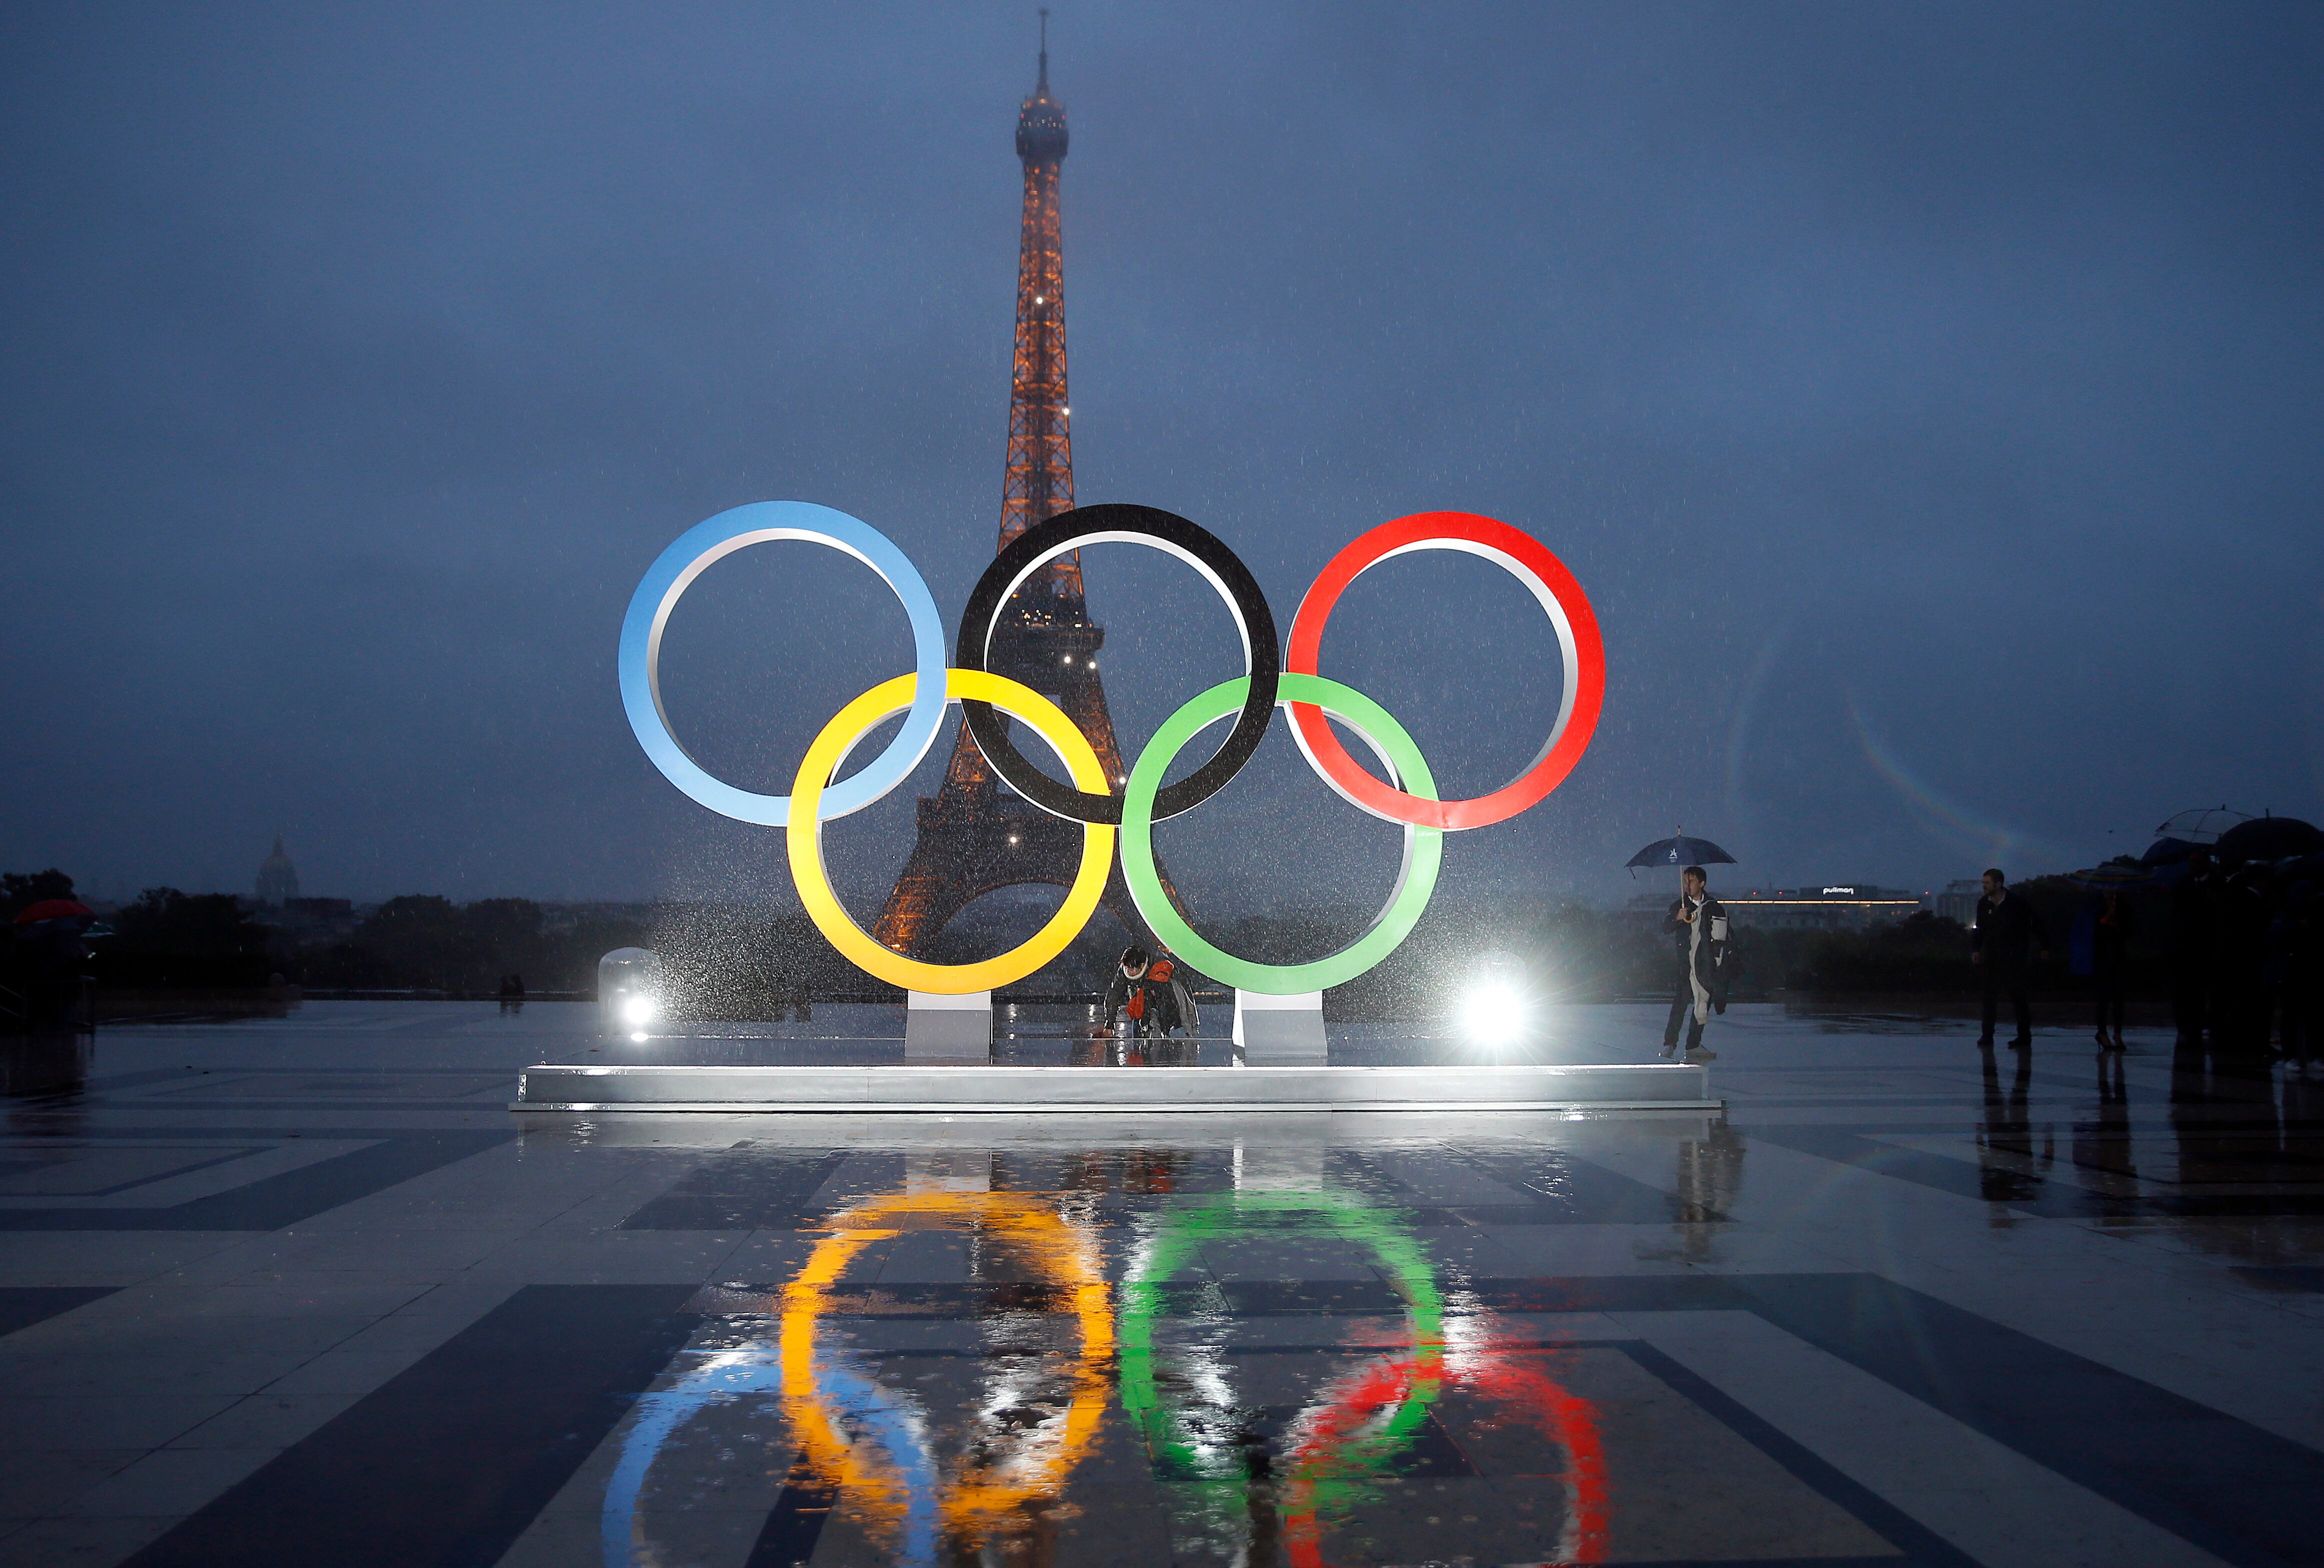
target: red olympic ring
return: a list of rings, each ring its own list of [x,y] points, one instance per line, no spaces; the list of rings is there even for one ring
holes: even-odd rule
[[[1517,779],[1490,794],[1462,800],[1425,801],[1382,782],[1355,761],[1333,733],[1320,706],[1287,702],[1295,739],[1313,766],[1348,800],[1378,817],[1416,826],[1462,831],[1508,820],[1536,804],[1563,781],[1589,744],[1602,709],[1605,682],[1603,643],[1593,611],[1576,579],[1560,559],[1535,539],[1495,519],[1464,512],[1443,512],[1410,515],[1379,526],[1353,540],[1328,563],[1303,599],[1288,638],[1284,668],[1288,673],[1319,676],[1320,642],[1325,624],[1342,593],[1361,572],[1394,556],[1429,549],[1451,549],[1482,557],[1511,573],[1533,593],[1557,631],[1565,669],[1561,709],[1540,753]]]

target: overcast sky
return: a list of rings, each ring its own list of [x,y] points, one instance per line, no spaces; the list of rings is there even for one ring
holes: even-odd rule
[[[2310,5],[1119,5],[1057,0],[1051,73],[1073,129],[1062,188],[1078,496],[1160,505],[1204,523],[1246,557],[1286,628],[1316,568],[1362,529],[1423,509],[1489,512],[1538,535],[1577,572],[1607,631],[1607,717],[1572,779],[1528,816],[1452,844],[1444,886],[1497,897],[1626,897],[1625,857],[1682,824],[1737,854],[1729,884],[1858,878],[1923,889],[1997,861],[2030,873],[2141,849],[2162,817],[2199,804],[2319,816],[2323,770],[2324,12]],[[613,676],[621,613],[644,567],[689,524],[746,500],[806,498],[863,517],[919,563],[950,625],[992,547],[999,513],[1019,191],[1012,125],[1035,70],[1031,6],[11,5],[0,22],[0,304],[6,743],[0,753],[0,865],[60,865],[107,894],[156,883],[244,890],[279,833],[311,894],[788,899],[780,834],[713,818],[664,782],[627,731]],[[735,781],[782,790],[808,739],[848,697],[910,667],[903,615],[867,571],[789,544],[745,552],[708,574],[673,622],[666,680],[683,739]],[[1490,789],[1535,752],[1557,656],[1538,609],[1485,563],[1446,556],[1382,567],[1343,603],[1323,663],[1403,718],[1451,792]],[[1395,835],[1330,798],[1278,731],[1248,775],[1161,838],[1197,902],[1222,912],[1385,890]],[[1126,749],[1237,662],[1226,614],[1181,567],[1118,545],[1085,563]],[[834,863],[859,899],[894,875],[920,783],[830,831]]]

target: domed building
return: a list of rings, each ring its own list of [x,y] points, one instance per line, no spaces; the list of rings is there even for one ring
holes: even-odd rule
[[[259,904],[281,908],[300,897],[300,882],[294,864],[285,851],[283,840],[278,836],[270,853],[258,870],[255,887],[255,898]]]

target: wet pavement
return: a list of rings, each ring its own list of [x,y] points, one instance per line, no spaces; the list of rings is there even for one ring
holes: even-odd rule
[[[2324,1074],[2222,1072],[2150,1032],[2109,1061],[2071,1034],[1982,1056],[1961,1023],[1738,1008],[1711,1028],[1725,1114],[942,1117],[511,1116],[515,1070],[540,1060],[885,1060],[895,1009],[819,1010],[812,1020],[603,1036],[578,1005],[311,1003],[288,1019],[110,1029],[97,1040],[0,1044],[0,1559],[13,1564],[1677,1563],[2294,1564],[2324,1559]],[[1503,1048],[1347,1030],[1335,1060],[1649,1060],[1660,1008],[1560,1009],[1536,1039]],[[1003,1022],[1002,1060],[1092,1059],[1063,1011]]]

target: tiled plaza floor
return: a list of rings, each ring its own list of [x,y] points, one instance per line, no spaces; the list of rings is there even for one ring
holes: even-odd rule
[[[615,1051],[581,1006],[312,1003],[287,1019],[107,1030],[86,1062],[7,1046],[0,1156],[0,1562],[42,1564],[372,1564],[1293,1563],[2314,1564],[2324,1561],[2324,1077],[2220,1075],[2149,1033],[2112,1069],[2075,1033],[1982,1058],[1962,1026],[1738,1010],[1712,1028],[1725,1116],[514,1117],[506,1108],[520,1065]],[[1546,1055],[1646,1060],[1659,1010],[1608,1007],[1560,1013]],[[866,1030],[841,1018],[696,1043],[715,1057],[813,1049],[772,1037]]]

